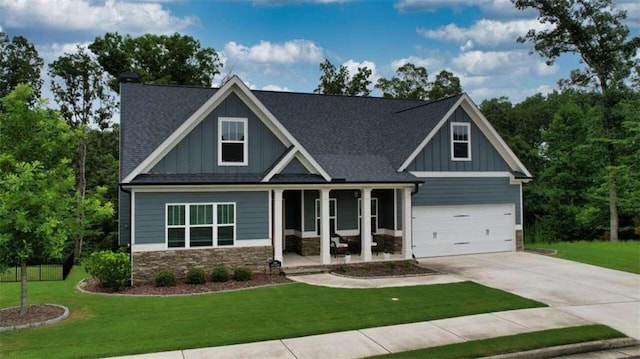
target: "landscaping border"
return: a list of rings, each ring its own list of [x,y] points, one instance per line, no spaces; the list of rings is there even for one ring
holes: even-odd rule
[[[5,331],[9,331],[29,328],[33,328],[45,326],[55,324],[65,319],[69,316],[69,310],[66,306],[58,305],[59,304],[42,303],[45,305],[58,307],[63,309],[64,313],[60,316],[56,318],[44,321],[19,325],[3,327],[0,327],[0,332]],[[18,308],[16,307],[10,307],[8,308],[4,308],[2,309]]]

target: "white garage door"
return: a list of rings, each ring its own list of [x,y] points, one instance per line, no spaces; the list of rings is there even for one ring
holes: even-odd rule
[[[515,208],[513,204],[493,204],[489,205],[441,206],[414,206],[412,216],[414,253],[416,257],[426,257],[467,254],[508,251],[515,251]]]

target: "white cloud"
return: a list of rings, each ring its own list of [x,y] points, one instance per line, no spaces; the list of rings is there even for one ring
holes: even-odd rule
[[[516,40],[519,36],[523,36],[531,29],[540,30],[546,27],[537,20],[513,20],[504,22],[495,20],[482,19],[474,23],[471,27],[465,28],[452,23],[433,30],[421,28],[417,29],[418,33],[429,39],[439,40],[451,42],[458,42],[468,49],[477,45],[494,48],[506,44],[511,44],[516,46]]]
[[[627,11],[627,17],[626,24],[631,28],[640,28],[640,2],[637,2],[637,0],[632,0],[628,2],[619,1],[619,9]]]
[[[542,76],[548,76],[556,74],[558,68],[556,64],[550,66],[548,65],[544,62],[538,62],[536,66],[536,74]]]
[[[114,31],[133,34],[152,33],[170,33],[178,31],[198,23],[197,17],[175,17],[159,3],[135,2],[128,2],[112,0],[101,1],[83,0],[19,0],[9,1],[5,0],[0,3],[0,20],[5,27],[24,28],[44,28],[60,30],[103,32]]]
[[[250,47],[242,45],[232,41],[226,44],[223,51],[223,57],[241,62],[267,64],[285,64],[289,65],[297,63],[320,63],[323,59],[323,49],[311,41],[299,39],[280,43],[272,43],[268,41],[263,41]]]
[[[271,91],[286,92],[290,92],[291,90],[285,86],[286,87],[277,86],[279,85],[270,84],[265,86],[264,87],[263,85],[262,90]]]
[[[423,67],[427,69],[428,73],[433,73],[433,69],[438,68],[444,66],[443,57],[429,57],[425,58],[414,56],[410,56],[408,57],[399,59],[392,61],[390,66],[393,73],[400,67],[407,63],[410,63],[416,66]]]
[[[375,63],[371,61],[365,60],[361,62],[354,61],[350,59],[341,65],[346,67],[351,77],[357,73],[358,68],[362,67],[366,67],[371,70],[371,75],[369,79],[374,85],[380,77],[377,70]]]
[[[465,73],[473,75],[490,75],[503,74],[520,75],[527,74],[532,65],[536,65],[536,61],[531,58],[526,51],[490,51],[486,52],[480,51],[470,51],[461,54],[451,60],[453,67]]]
[[[354,0],[253,0],[253,5],[276,6],[282,6],[290,4],[308,3],[319,4],[348,3]]]

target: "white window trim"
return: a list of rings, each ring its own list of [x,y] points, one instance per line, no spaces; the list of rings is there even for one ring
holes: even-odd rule
[[[451,159],[453,161],[471,161],[471,124],[464,122],[451,122],[450,131],[450,137]],[[468,149],[467,153],[469,155],[465,158],[459,158],[455,157],[454,150],[454,143],[466,143]],[[467,128],[468,140],[466,141],[454,140],[454,126],[462,126]]]
[[[335,231],[337,232],[338,231],[337,210],[337,199],[335,198],[329,198],[329,204],[330,208],[329,213],[331,213],[331,206],[335,207],[334,208],[334,214],[333,216],[329,215],[329,221],[334,220],[335,226]],[[316,227],[315,232],[316,234],[320,234],[320,230],[318,227],[318,222],[321,221],[320,214],[318,210],[320,206],[319,204],[320,200],[319,198],[316,198],[314,203],[315,207],[314,206],[315,218],[315,225]]]
[[[375,232],[371,234],[376,234],[378,233],[380,229],[379,224],[379,208],[378,204],[379,202],[377,197],[371,197],[372,206],[371,217],[376,219],[375,224],[376,222]],[[362,199],[358,197],[358,231],[360,232],[361,228],[362,218],[362,212],[361,207]],[[375,216],[373,213],[373,208],[375,208]]]
[[[218,166],[248,166],[248,119],[241,117],[218,117],[218,129],[217,133],[218,155]],[[243,162],[226,162],[222,161],[222,146],[223,142],[222,137],[222,123],[226,121],[229,122],[241,122],[244,127],[244,141],[235,141],[225,140],[224,143],[243,143]]]
[[[194,248],[199,249],[204,248],[227,248],[236,246],[237,236],[237,206],[236,202],[208,202],[204,203],[165,203],[165,240],[164,245],[166,250],[180,250]],[[190,225],[190,205],[211,205],[212,207],[213,223],[210,225]],[[212,246],[201,246],[191,247],[190,238],[190,228],[208,228],[212,228]],[[168,210],[169,206],[185,206],[185,225],[168,225]],[[168,236],[169,228],[183,228],[185,231],[185,247],[169,247],[168,240]],[[218,205],[233,205],[233,224],[227,224],[219,225],[217,221]],[[233,225],[233,243],[230,245],[218,246],[218,227],[228,227]]]

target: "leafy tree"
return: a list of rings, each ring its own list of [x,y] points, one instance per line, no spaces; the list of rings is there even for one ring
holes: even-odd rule
[[[426,68],[422,67],[417,67],[409,62],[396,69],[396,75],[389,79],[383,78],[379,79],[375,87],[379,89],[383,92],[383,97],[390,98],[419,99],[428,99],[430,85],[428,81],[428,74]]]
[[[619,90],[625,87],[625,81],[630,79],[631,71],[638,66],[639,61],[635,56],[640,43],[640,37],[629,38],[629,28],[622,23],[626,18],[626,12],[615,10],[611,0],[512,0],[516,7],[521,10],[532,8],[539,12],[540,23],[553,25],[548,29],[537,31],[532,29],[524,36],[517,40],[523,43],[529,41],[533,43],[535,51],[547,58],[547,64],[553,64],[558,57],[565,53],[573,53],[579,55],[581,60],[586,66],[572,71],[568,80],[561,81],[561,85],[590,86],[598,89],[603,95],[603,103],[602,120],[600,124],[600,137],[609,138],[606,167],[615,168],[619,163],[614,138],[615,134],[620,134],[621,123],[609,117],[620,98]],[[612,172],[607,178],[609,191],[610,239],[615,242],[618,238],[618,201],[617,176]]]
[[[91,126],[97,126],[101,129],[107,128],[115,106],[115,102],[108,89],[105,76],[102,68],[83,47],[78,46],[76,53],[63,55],[49,65],[49,73],[52,78],[51,85],[54,96],[59,105],[62,116],[73,129],[77,135],[77,148],[74,160],[76,172],[76,182],[78,207],[77,220],[78,228],[74,253],[77,259],[81,255],[84,238],[84,229],[91,224],[86,217],[85,197],[87,193],[86,178],[87,148],[88,138]]]
[[[143,83],[207,86],[211,86],[214,76],[220,73],[219,69],[223,66],[216,51],[210,47],[203,48],[200,42],[192,37],[175,33],[169,36],[165,35],[146,34],[139,37],[123,36],[116,32],[114,33],[107,33],[102,37],[98,37],[88,47],[97,57],[97,61],[111,77],[109,81],[110,88],[115,92],[119,92],[119,77],[121,73],[129,71],[136,72]]]
[[[427,69],[424,67],[418,67],[411,63],[407,63],[396,69],[396,75],[390,79],[380,78],[375,86],[383,92],[383,97],[392,98],[415,99],[425,100],[430,99],[435,100],[462,92],[459,79],[453,73],[443,70],[436,75],[436,79],[433,83],[429,82]]]
[[[33,89],[32,94],[33,99],[39,98],[42,81],[40,77],[40,72],[43,66],[43,62],[34,46],[25,38],[21,36],[15,36],[11,41],[5,32],[0,32],[0,99],[9,94],[18,84],[23,83],[29,85]]]
[[[443,70],[437,74],[435,79],[431,86],[428,96],[430,99],[435,100],[458,94],[463,93],[462,88],[460,84],[460,79],[450,72],[445,70]]]
[[[73,175],[68,161],[63,155],[71,153],[71,131],[63,120],[50,111],[44,110],[38,103],[34,108],[30,107],[32,92],[28,86],[20,85],[3,99],[6,111],[0,114],[0,271],[15,262],[19,262],[21,269],[21,314],[27,314],[27,261],[34,259],[60,258],[69,232],[68,231],[73,204]],[[25,136],[22,131],[28,127],[30,136]]]
[[[338,69],[327,59],[319,65],[322,73],[318,87],[313,92],[320,93],[334,95],[361,96],[370,96],[369,86],[371,82],[369,78],[373,72],[366,67],[359,67],[356,73],[351,76],[346,66],[342,65]]]

